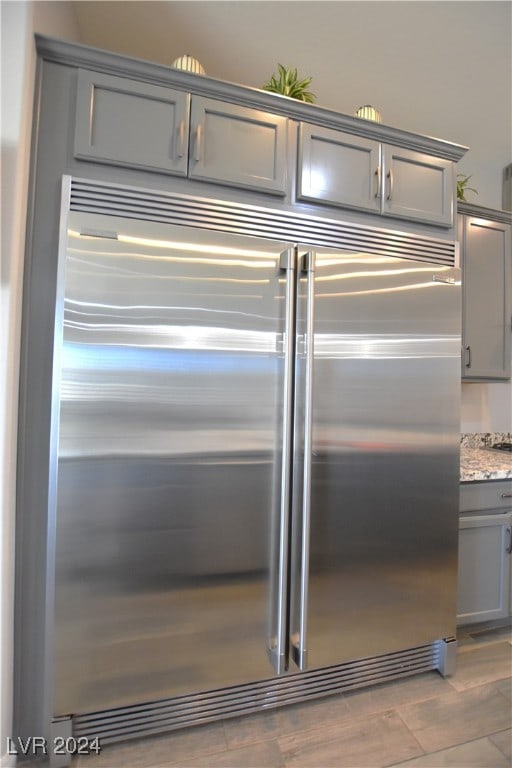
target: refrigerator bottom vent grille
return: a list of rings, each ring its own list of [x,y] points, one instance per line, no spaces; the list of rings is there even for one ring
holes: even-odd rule
[[[439,665],[438,643],[433,643],[404,651],[361,660],[313,671],[288,675],[282,677],[204,693],[183,696],[132,706],[73,717],[73,736],[97,737],[104,743],[159,734],[169,731],[310,700],[332,694],[336,694],[436,669]]]

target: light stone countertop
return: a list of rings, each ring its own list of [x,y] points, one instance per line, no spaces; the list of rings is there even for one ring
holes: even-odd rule
[[[491,444],[499,442],[512,442],[510,433],[486,433],[484,434],[466,434],[461,436],[460,467],[460,482],[467,482],[501,480],[512,479],[512,453],[490,449]]]
[[[499,480],[512,479],[512,453],[496,451],[486,448],[474,448],[461,446],[460,467],[460,482],[466,482],[488,480]]]

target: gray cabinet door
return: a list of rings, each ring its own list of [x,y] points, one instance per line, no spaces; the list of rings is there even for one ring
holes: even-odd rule
[[[299,150],[297,190],[297,199],[337,206],[376,212],[383,215],[450,227],[453,223],[455,179],[452,162],[415,151],[395,147],[335,130],[318,127],[302,123],[299,127]]]
[[[191,178],[252,189],[284,196],[286,192],[287,170],[287,118],[259,110],[197,96],[192,96],[189,174]]]
[[[190,94],[163,87],[87,70],[79,70],[77,84],[75,158],[184,176],[187,172]]]
[[[462,244],[463,292],[463,340],[464,352],[462,366],[462,375],[465,380],[510,379],[510,359],[511,339],[510,316],[511,270],[510,225],[490,220],[469,216],[460,216],[460,235]]]
[[[510,544],[512,513],[496,514],[497,515],[462,516],[460,520],[457,621],[460,625],[503,618],[509,615],[510,565]]]
[[[453,162],[415,151],[403,149],[383,144],[383,174],[382,211],[383,215],[409,219],[450,227],[453,226],[455,177]]]
[[[380,212],[380,146],[379,142],[334,130],[301,123],[299,129],[297,199],[337,206],[376,212]]]

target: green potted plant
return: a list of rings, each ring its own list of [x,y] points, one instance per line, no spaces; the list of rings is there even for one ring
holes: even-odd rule
[[[466,176],[463,174],[457,174],[457,200],[463,202],[467,202],[465,195],[466,191],[471,191],[478,195],[477,190],[473,188],[468,186],[468,183],[471,177],[472,176]]]
[[[312,103],[316,100],[316,96],[308,90],[313,77],[308,77],[299,79],[297,69],[288,68],[283,66],[282,64],[278,64],[278,74],[272,74],[271,78],[263,85],[262,89],[284,95],[305,102]]]

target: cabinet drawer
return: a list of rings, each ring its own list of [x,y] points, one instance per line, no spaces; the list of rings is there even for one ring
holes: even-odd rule
[[[501,511],[512,510],[512,480],[462,484],[460,485],[460,512],[476,512],[484,510],[496,510]]]
[[[191,139],[189,169],[189,177],[232,186],[243,187],[284,196],[287,186],[287,118],[250,108],[193,95],[191,115]]]
[[[74,154],[76,158],[170,174],[185,176],[187,172],[190,95],[164,87],[79,69],[77,85],[76,125]]]

